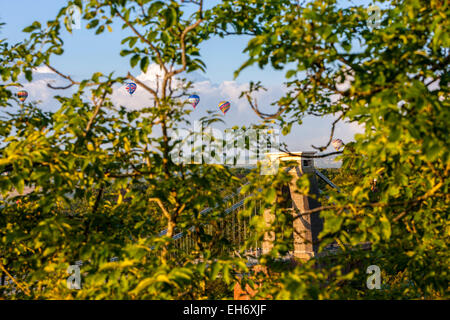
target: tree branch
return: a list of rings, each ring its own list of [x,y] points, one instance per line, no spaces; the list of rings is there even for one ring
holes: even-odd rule
[[[168,78],[169,78],[186,70],[187,65],[186,56],[186,47],[185,38],[188,33],[192,30],[196,28],[203,20],[202,15],[202,6],[203,2],[204,1],[200,0],[198,4],[199,6],[199,10],[197,11],[200,15],[200,18],[193,24],[185,28],[182,33],[180,37],[181,52],[182,66],[182,67],[176,70],[173,70],[168,73],[165,74],[164,81],[166,82]]]
[[[93,114],[90,119],[87,125],[84,134],[84,136],[85,138],[91,129],[91,127],[102,105],[107,94],[107,93],[106,89],[105,91],[102,96],[102,97],[99,102],[99,103],[96,104],[96,107]]]
[[[171,220],[171,216],[169,212],[166,210],[161,201],[159,198],[150,198],[147,200],[156,202],[163,212],[164,215],[167,219]]]
[[[422,196],[412,200],[406,201],[397,201],[386,203],[377,202],[373,203],[369,203],[358,205],[350,205],[338,206],[334,205],[324,206],[319,207],[309,210],[307,210],[301,213],[294,214],[294,220],[303,216],[309,215],[323,210],[338,209],[364,208],[386,207],[397,206],[402,206],[420,203],[428,198],[439,197],[441,196],[433,196],[433,193],[428,192]],[[395,222],[406,214],[402,212],[392,220]],[[436,186],[431,190],[435,191],[442,186],[442,182]]]
[[[335,128],[336,124],[343,118],[344,114],[344,113],[340,116],[333,122],[331,131],[329,140],[327,144],[325,146],[317,147],[313,145],[310,146],[314,148],[315,149],[321,151],[319,152],[326,150],[329,146],[331,143],[333,139]]]
[[[249,92],[246,92],[245,94],[250,105],[250,106],[257,115],[261,118],[265,120],[274,119],[278,118],[282,113],[284,113],[291,103],[299,96],[300,92],[300,90],[291,100],[282,107],[281,106],[277,112],[273,114],[269,114],[261,112],[258,107],[256,99],[254,102],[253,102]]]
[[[139,80],[132,75],[130,74],[132,73],[128,72],[127,77],[131,80],[132,80],[138,84],[153,95],[155,99],[155,101],[158,101],[158,97],[157,92],[153,89],[149,87]]]
[[[344,152],[342,151],[335,151],[337,152],[326,153],[328,154],[316,155],[303,155],[302,153],[301,157],[307,159],[319,158],[323,158],[335,155],[341,154]],[[297,154],[289,152],[291,151],[280,149],[280,151],[285,152],[287,155],[292,156],[300,156]]]
[[[27,289],[23,287],[16,281],[14,277],[12,277],[9,273],[4,267],[2,263],[0,261],[0,268],[18,287],[28,295],[30,295],[30,291]]]
[[[165,72],[167,73],[167,70],[162,60],[161,54],[156,46],[155,46],[137,31],[131,23],[127,20],[120,14],[119,10],[116,9],[116,13],[131,29],[141,40],[142,41],[150,46],[150,47],[155,53],[157,57],[159,65],[163,67]]]
[[[67,89],[73,86],[74,85],[78,85],[81,83],[76,81],[75,81],[69,76],[65,75],[50,65],[46,63],[45,65],[55,73],[67,80],[70,81],[70,84],[66,86],[61,86],[57,87],[53,86],[49,83],[47,83],[47,86],[52,89],[58,90],[62,90]],[[86,86],[91,86],[99,84],[97,83],[88,83],[90,84],[86,84]]]

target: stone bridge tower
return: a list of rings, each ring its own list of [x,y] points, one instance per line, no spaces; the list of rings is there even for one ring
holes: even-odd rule
[[[292,200],[287,202],[294,215],[319,207],[320,203],[316,200],[310,197],[298,193],[296,185],[297,180],[303,175],[307,174],[310,182],[310,194],[319,195],[319,190],[315,173],[314,158],[308,158],[304,156],[313,156],[316,152],[294,152],[289,154],[285,153],[271,153],[267,154],[271,162],[278,161],[295,161],[296,165],[287,169],[292,178],[290,182],[282,191],[283,197]],[[316,212],[311,214],[303,216],[294,220],[293,225],[293,245],[294,249],[293,256],[304,261],[316,256],[318,252],[318,235],[323,227],[323,221],[319,216],[320,212]],[[268,233],[264,236],[263,249],[263,253],[269,252],[273,245],[274,238],[274,234]],[[269,208],[265,210],[264,215],[266,223],[270,224],[274,217]]]

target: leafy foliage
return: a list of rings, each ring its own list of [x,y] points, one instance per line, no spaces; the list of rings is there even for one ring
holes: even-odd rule
[[[29,38],[18,45],[0,41],[1,76],[0,103],[5,115],[0,120],[1,151],[0,268],[9,284],[0,287],[2,297],[34,299],[227,299],[236,280],[258,289],[255,298],[293,299],[406,298],[448,298],[449,234],[448,214],[449,210],[448,89],[448,4],[442,1],[390,0],[377,29],[367,26],[368,10],[359,4],[344,8],[332,0],[315,0],[301,6],[291,1],[225,0],[207,10],[199,0],[198,10],[189,16],[178,1],[70,0],[45,27],[39,21],[24,29]],[[190,94],[191,84],[178,78],[184,73],[207,68],[200,58],[199,45],[214,36],[251,35],[247,48],[248,59],[235,74],[250,66],[285,68],[288,92],[276,103],[278,111],[272,115],[261,113],[251,94],[263,86],[255,82],[243,95],[268,126],[279,126],[286,135],[293,125],[300,125],[305,115],[338,115],[338,120],[357,124],[365,128],[339,155],[344,164],[334,180],[342,188],[340,193],[328,188],[320,199],[325,223],[321,238],[321,247],[336,243],[341,247],[337,254],[302,262],[281,263],[276,259],[292,249],[292,219],[281,190],[291,178],[281,169],[275,176],[261,176],[255,170],[244,177],[249,183],[240,192],[250,195],[240,216],[250,218],[251,235],[238,251],[249,249],[270,231],[276,234],[273,250],[257,259],[262,269],[250,271],[244,257],[232,253],[221,224],[227,204],[221,197],[241,185],[242,175],[220,165],[190,165],[174,163],[170,156],[178,142],[171,139],[171,132],[187,123],[183,99]],[[158,64],[164,74],[154,89],[141,83],[130,73],[120,77],[93,72],[92,77],[78,82],[53,67],[52,56],[64,54],[62,28],[68,29],[65,11],[72,3],[80,6],[87,28],[99,36],[117,20],[131,33],[123,41],[121,55],[145,72],[151,63]],[[11,88],[20,87],[19,75],[31,82],[33,68],[46,65],[68,82],[67,87],[48,86],[54,89],[77,88],[71,97],[54,96],[60,104],[57,112],[42,112],[34,101],[12,110],[18,102]],[[151,94],[152,107],[133,112],[111,102],[112,88],[129,78]],[[383,290],[368,290],[365,286],[367,265],[378,264],[382,270]],[[67,289],[67,267],[82,259],[82,290]],[[193,249],[183,250],[172,237],[179,232],[191,233]],[[308,178],[297,181],[299,193],[310,194]],[[272,225],[267,225],[262,216],[266,208],[276,215]],[[205,126],[219,120],[213,116],[205,120]],[[207,215],[199,213],[207,207],[213,208]],[[374,177],[378,180],[376,192],[372,189]],[[371,244],[369,249],[361,249],[361,243]],[[32,187],[31,193],[23,194],[25,187]],[[176,87],[174,78],[183,83]]]

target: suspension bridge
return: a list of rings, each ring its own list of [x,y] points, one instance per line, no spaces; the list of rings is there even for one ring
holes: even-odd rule
[[[296,163],[296,165],[285,168],[285,171],[293,178],[283,192],[288,201],[288,207],[294,216],[321,206],[318,200],[298,193],[296,189],[296,183],[299,178],[306,174],[310,182],[310,193],[319,196],[322,192],[318,186],[318,178],[336,190],[340,191],[336,185],[314,166],[314,152],[297,152],[293,153],[272,153],[267,155],[271,161],[287,161]],[[233,193],[224,197],[224,201],[232,204],[225,211],[224,217],[219,223],[219,227],[223,232],[230,245],[230,251],[234,251],[243,246],[247,239],[252,238],[252,230],[249,226],[253,216],[259,214],[259,207],[255,206],[249,216],[244,216],[239,213],[246,209],[246,200],[253,196],[240,194],[242,187]],[[285,258],[297,258],[303,260],[307,260],[318,255],[319,242],[318,235],[323,227],[323,222],[319,216],[320,212],[316,212],[308,215],[299,215],[293,221],[292,251]],[[262,242],[255,241],[249,249],[244,253],[248,258],[250,262],[261,255],[270,251],[275,240],[273,233],[266,233]],[[195,243],[193,235],[195,231],[195,225],[185,231],[174,234],[175,246],[184,251],[189,252],[195,248]],[[264,219],[268,225],[273,221],[274,217],[269,207],[264,212]],[[201,211],[201,215],[206,215],[211,212],[213,208],[206,208]],[[162,230],[158,236],[164,236],[168,230]],[[328,251],[335,251],[334,245],[328,248]],[[211,226],[205,225],[205,232],[213,231],[207,229]]]

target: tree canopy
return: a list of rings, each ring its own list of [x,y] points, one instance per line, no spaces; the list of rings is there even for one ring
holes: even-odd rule
[[[28,299],[212,299],[232,298],[232,288],[237,280],[259,286],[255,298],[294,299],[319,299],[410,298],[429,299],[448,298],[449,236],[449,129],[448,79],[449,47],[448,2],[436,0],[377,1],[383,7],[378,26],[368,24],[371,13],[366,6],[355,4],[344,6],[333,0],[292,1],[224,0],[207,9],[202,1],[109,0],[67,1],[54,19],[43,24],[37,21],[23,30],[28,37],[17,45],[1,39],[0,129],[1,147],[0,271],[9,284],[0,287],[2,297]],[[246,48],[247,62],[236,66],[235,76],[250,65],[286,70],[286,95],[274,103],[276,110],[272,115],[261,111],[253,94],[265,85],[255,80],[243,94],[249,106],[263,121],[260,127],[278,128],[287,135],[293,126],[301,125],[305,115],[336,117],[324,146],[313,146],[323,152],[332,142],[335,124],[343,120],[365,128],[338,154],[343,163],[336,180],[342,191],[328,189],[320,199],[324,228],[320,236],[322,248],[336,242],[342,253],[286,267],[277,265],[277,257],[289,251],[291,214],[276,200],[289,178],[284,171],[262,177],[256,169],[248,174],[240,195],[249,195],[239,216],[248,219],[252,232],[245,244],[232,250],[223,228],[228,204],[222,197],[243,185],[230,166],[176,163],[170,156],[179,143],[170,133],[188,123],[186,98],[192,93],[192,83],[182,79],[185,74],[208,67],[201,59],[200,45],[213,37],[251,36]],[[118,76],[94,71],[89,79],[78,81],[53,65],[54,55],[64,55],[63,29],[70,29],[65,11],[72,5],[80,7],[86,27],[100,37],[118,21],[130,35],[123,39],[120,55],[145,72],[152,62],[164,71],[156,86],[151,88],[130,73]],[[43,112],[35,102],[20,103],[14,94],[22,85],[19,79],[33,80],[33,68],[47,66],[68,84],[61,86],[48,84],[59,104],[56,112]],[[150,94],[149,107],[133,111],[112,102],[113,86],[131,80]],[[241,253],[270,230],[277,234],[273,251],[258,258],[258,264],[269,267],[267,272],[250,271]],[[67,267],[81,259],[82,288],[76,291],[67,287]],[[382,272],[383,289],[367,290],[366,267],[377,264]],[[189,233],[193,239],[192,250],[183,250],[172,237],[179,232]],[[277,218],[267,227],[261,214],[268,207]],[[307,178],[297,180],[298,192],[310,194]],[[59,89],[74,88],[71,97],[58,96]],[[213,115],[202,120],[205,126],[221,120]],[[184,12],[187,2],[197,7],[192,14]],[[371,243],[370,250],[360,250],[360,243]],[[30,193],[22,195],[25,187],[33,187]],[[376,192],[372,188],[374,178],[378,180]],[[10,196],[15,189],[20,195]],[[208,214],[200,213],[209,206]]]

